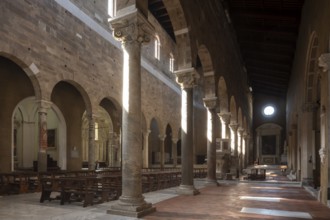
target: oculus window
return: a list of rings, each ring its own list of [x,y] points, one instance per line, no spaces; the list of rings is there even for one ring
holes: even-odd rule
[[[273,116],[275,114],[275,110],[274,106],[270,105],[268,105],[264,107],[262,111],[263,115],[269,117]]]

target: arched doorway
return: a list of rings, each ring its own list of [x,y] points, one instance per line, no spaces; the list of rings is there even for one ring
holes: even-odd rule
[[[31,80],[28,75],[24,72],[22,68],[12,61],[4,57],[0,56],[0,101],[1,105],[0,118],[1,123],[0,130],[0,172],[9,172],[14,170],[14,162],[18,158],[14,159],[13,155],[18,153],[14,152],[15,146],[14,140],[15,140],[14,136],[18,134],[14,132],[13,114],[17,104],[26,98],[31,97],[35,97],[34,87]],[[19,119],[23,117],[24,112],[20,112],[22,113],[18,114]],[[15,166],[17,167],[17,161]],[[32,167],[32,163],[30,166]]]
[[[173,149],[172,138],[172,129],[170,125],[168,124],[166,128],[166,136],[164,142],[164,160],[165,164],[173,164]]]
[[[32,166],[35,171],[37,168],[35,163],[38,159],[39,137],[38,110],[38,105],[34,97],[28,97],[20,102],[16,107],[13,113],[13,153],[14,170],[24,170],[32,168]],[[47,111],[47,150],[48,160],[54,162],[50,166],[57,167],[65,171],[67,162],[66,151],[66,124],[62,114],[58,108],[54,105]]]
[[[153,165],[160,165],[161,159],[160,138],[159,140],[159,136],[160,134],[159,131],[158,124],[155,118],[154,117],[151,121],[150,126],[149,143],[150,155],[149,153],[150,158],[149,160],[152,166]]]

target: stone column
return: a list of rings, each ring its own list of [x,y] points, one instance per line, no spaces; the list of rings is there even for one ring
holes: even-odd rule
[[[47,122],[47,113],[50,108],[52,104],[51,102],[44,100],[40,100],[38,101],[39,107],[38,113],[39,119],[39,143],[38,162],[38,172],[43,172],[47,171]]]
[[[206,185],[209,185],[218,186],[219,184],[216,179],[216,133],[215,135],[216,129],[215,130],[216,122],[216,110],[217,104],[218,102],[217,97],[211,97],[209,98],[205,98],[203,99],[204,103],[204,105],[207,109],[207,174]]]
[[[178,138],[173,138],[172,136],[172,146],[173,144],[172,149],[173,165],[175,168],[177,165],[177,146]]]
[[[159,135],[160,145],[160,168],[163,169],[164,169],[165,163],[165,141],[166,135]]]
[[[200,192],[194,187],[193,178],[193,160],[194,162],[193,153],[193,89],[199,76],[197,72],[192,68],[180,70],[175,72],[177,78],[177,82],[181,85],[182,92],[181,121],[181,129],[182,127],[181,136],[181,155],[182,163],[181,167],[182,177],[182,181],[177,191],[180,194],[191,195],[195,195]]]
[[[148,137],[149,139],[149,135],[151,132],[151,130],[146,130],[148,131],[144,132],[144,145],[143,150],[144,148],[143,153],[143,166],[144,168],[148,168],[149,166],[149,141]]]
[[[113,34],[116,39],[122,42],[123,53],[124,57],[123,68],[123,92],[122,131],[122,194],[116,204],[110,207],[107,213],[136,217],[140,217],[156,210],[150,203],[147,203],[142,195],[142,162],[141,107],[141,45],[150,41],[150,35],[153,31],[153,28],[146,18],[135,8],[125,14],[118,16],[110,21],[111,27],[113,30]]]
[[[221,138],[223,139],[227,139],[229,138],[228,127],[229,122],[230,124],[230,120],[231,114],[228,112],[220,112],[219,114],[218,112],[219,119],[220,117],[221,125]],[[231,152],[233,152],[232,150]]]
[[[95,120],[92,114],[88,114],[89,125],[88,129],[88,164],[89,170],[94,170],[95,168]]]
[[[229,124],[229,127],[231,131],[231,155],[232,159],[231,166],[231,173],[235,174],[237,178],[239,177],[238,168],[238,158],[237,141],[237,134],[238,124],[235,122],[233,122]]]
[[[303,185],[309,185],[313,178],[313,164],[308,162],[310,158],[313,154],[313,150],[315,149],[315,143],[314,139],[315,135],[313,125],[313,115],[316,113],[317,109],[317,104],[312,102],[307,102],[303,104],[301,118],[299,122],[299,135],[300,143],[299,141],[300,153],[300,168],[301,180]]]
[[[238,142],[237,146],[238,150],[238,163],[239,173],[243,172],[242,171],[243,154],[242,149],[243,151],[243,137],[244,129],[241,127],[239,127],[237,131],[238,135]]]
[[[249,136],[247,132],[246,131],[243,133],[243,137],[244,143],[242,149],[243,156],[242,161],[242,165],[244,169],[247,165],[248,152],[249,152],[248,148],[249,144],[248,145],[249,141]]]
[[[297,126],[296,124],[292,124],[291,126],[292,138],[292,168],[294,171],[298,171],[298,155],[299,151],[298,153],[297,138]]]
[[[321,106],[321,116],[321,147],[319,151],[321,162],[321,166],[320,171],[321,175],[320,188],[320,200],[323,204],[327,205],[328,199],[328,191],[330,187],[330,177],[329,172],[330,174],[329,153],[329,138],[330,132],[329,128],[330,122],[330,88],[329,84],[330,78],[330,53],[326,53],[321,55],[319,59],[319,66],[322,67],[323,74],[320,76],[322,77],[321,84],[321,97],[326,97],[323,102],[321,99],[322,108]],[[323,118],[326,120],[322,120]]]

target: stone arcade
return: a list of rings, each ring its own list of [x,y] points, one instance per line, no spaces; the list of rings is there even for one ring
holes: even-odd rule
[[[176,185],[175,193],[182,196],[197,197],[203,194],[193,181],[197,177],[205,177],[204,187],[223,188],[222,182],[244,180],[251,174],[251,170],[269,166],[281,166],[283,177],[287,176],[311,190],[320,204],[328,205],[330,181],[329,171],[330,73],[330,0],[278,0],[266,1],[216,0],[202,1],[180,0],[90,0],[1,0],[0,5],[0,122],[0,194],[9,194],[7,174],[27,173],[33,175],[50,172],[94,172],[96,167],[110,168],[120,172],[121,178],[117,201],[106,210],[108,214],[141,217],[156,211],[155,204],[147,202],[143,194],[149,191]],[[156,177],[158,172],[166,173],[174,181],[165,180],[156,187],[146,181]],[[266,107],[271,108],[272,112],[263,112]]]

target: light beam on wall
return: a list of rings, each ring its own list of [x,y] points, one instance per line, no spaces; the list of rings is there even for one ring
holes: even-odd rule
[[[208,109],[207,114],[207,138],[209,142],[212,142],[212,114]]]
[[[125,49],[124,52],[124,57],[123,74],[123,96],[122,98],[123,102],[123,106],[127,113],[128,111],[129,113],[129,55],[127,51]]]
[[[182,90],[182,100],[181,115],[182,119],[181,117],[181,125],[183,132],[185,132],[186,135],[187,133],[187,92],[184,90]]]

